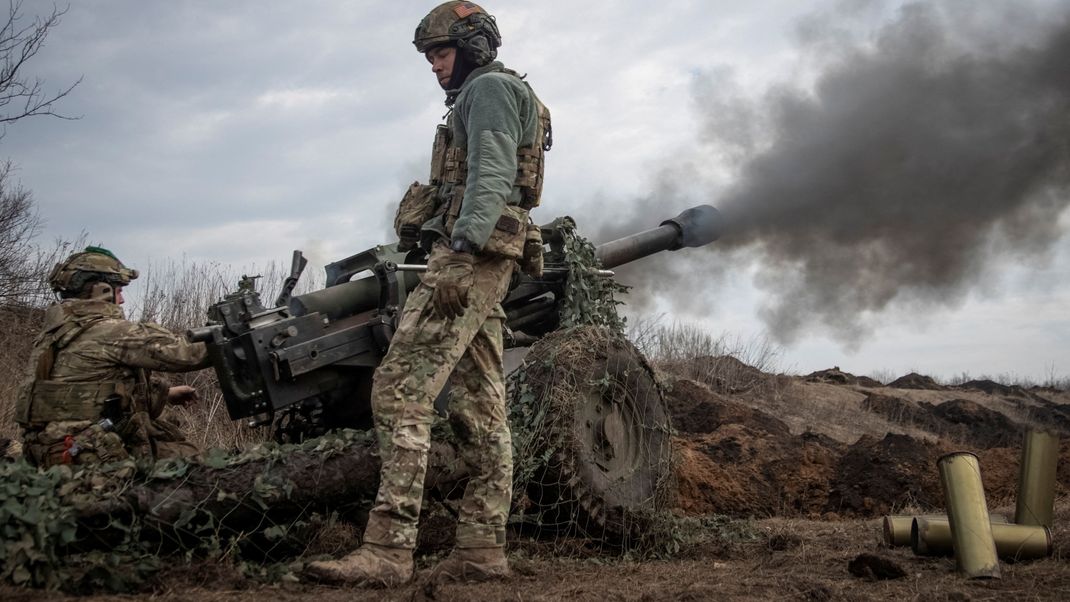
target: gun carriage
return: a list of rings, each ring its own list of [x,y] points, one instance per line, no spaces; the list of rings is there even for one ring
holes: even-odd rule
[[[326,287],[306,294],[291,295],[306,262],[299,250],[294,252],[292,270],[273,306],[267,307],[253,287],[245,286],[210,307],[208,325],[188,332],[189,339],[206,342],[231,419],[251,419],[252,425],[274,425],[276,440],[294,442],[339,428],[372,428],[370,396],[373,373],[385,354],[408,292],[415,288],[426,263],[422,251],[400,252],[394,243],[371,248],[326,266]],[[565,474],[559,475],[578,498],[590,498],[584,506],[604,515],[607,509],[637,510],[651,499],[651,487],[665,475],[649,473],[668,470],[669,440],[668,417],[649,368],[630,344],[623,360],[595,362],[578,381],[603,385],[590,388],[568,408],[565,449],[538,451],[548,457],[553,453]],[[571,266],[567,241],[571,220],[561,218],[540,228],[545,247],[543,275],[537,278],[518,272],[502,305],[507,315],[506,364],[524,371],[521,358],[559,328]],[[653,228],[600,245],[595,250],[599,277],[613,277],[612,269],[662,251],[707,245],[719,236],[721,223],[717,209],[705,205],[691,208]],[[448,391],[443,391],[434,404],[443,415],[448,409]],[[562,497],[566,491],[539,491],[538,497]],[[554,404],[552,390],[543,394],[544,403]],[[656,392],[655,396],[632,394],[639,389]]]

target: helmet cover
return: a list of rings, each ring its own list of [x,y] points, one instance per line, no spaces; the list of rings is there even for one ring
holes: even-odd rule
[[[54,291],[69,294],[78,294],[87,282],[102,281],[115,286],[125,286],[138,277],[138,271],[126,267],[110,250],[95,246],[88,246],[84,251],[72,254],[68,259],[55,265],[49,276],[48,281]]]
[[[451,44],[467,55],[475,66],[484,66],[496,58],[496,50],[501,44],[501,37],[494,18],[481,7],[473,2],[457,1],[449,1],[437,6],[422,20],[416,30],[413,42],[419,52],[425,53],[433,48]]]

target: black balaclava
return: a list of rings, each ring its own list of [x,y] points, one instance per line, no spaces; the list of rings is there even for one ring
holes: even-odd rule
[[[469,57],[469,53],[465,52],[461,49],[454,46],[455,50],[455,57],[450,79],[445,88],[448,91],[458,90],[470,74],[478,66],[473,63]]]

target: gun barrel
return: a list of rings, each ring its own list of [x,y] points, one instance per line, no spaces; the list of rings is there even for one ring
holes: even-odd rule
[[[714,207],[707,205],[700,205],[686,210],[674,218],[664,221],[656,228],[647,230],[599,245],[596,250],[596,255],[604,268],[609,269],[631,262],[664,250],[674,251],[686,247],[701,247],[714,241],[721,235],[722,221],[720,214]]]
[[[292,315],[300,316],[315,312],[319,312],[332,319],[339,319],[357,312],[375,308],[379,299],[380,285],[376,277],[370,276],[364,278],[329,287],[299,296],[292,297],[289,301],[289,309]]]

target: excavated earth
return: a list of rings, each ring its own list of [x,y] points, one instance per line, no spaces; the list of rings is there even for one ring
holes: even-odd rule
[[[739,517],[844,518],[873,518],[907,507],[941,509],[943,500],[935,464],[940,456],[955,451],[970,451],[979,455],[986,494],[990,501],[1013,504],[1021,439],[1028,429],[1039,428],[1062,435],[1057,491],[1059,497],[1070,493],[1070,445],[1067,404],[1060,402],[1061,392],[1028,391],[977,380],[957,388],[941,387],[921,388],[933,379],[912,373],[894,381],[900,388],[863,381],[834,369],[815,374],[791,385],[804,391],[810,383],[833,384],[851,391],[858,400],[854,411],[872,414],[888,423],[888,431],[881,435],[863,434],[837,440],[815,428],[836,420],[832,412],[810,430],[797,432],[762,408],[763,401],[747,394],[720,394],[693,380],[675,380],[668,390],[669,405],[677,430],[678,507],[684,512],[697,514],[716,513]],[[927,400],[935,391],[944,401],[918,400],[915,391],[924,391]],[[1019,409],[1015,418],[992,407],[1008,406]],[[823,389],[813,388],[819,397]]]
[[[423,600],[704,600],[711,599],[754,600],[1070,600],[1070,392],[1047,389],[1012,387],[989,381],[973,381],[957,387],[941,386],[928,377],[912,373],[886,385],[835,369],[800,377],[761,375],[752,369],[744,379],[711,377],[706,382],[665,376],[667,400],[675,428],[676,495],[673,512],[683,521],[718,515],[733,519],[701,523],[709,532],[663,559],[609,558],[572,553],[583,543],[542,544],[514,536],[509,556],[515,573],[503,581],[484,584],[438,586],[428,583],[430,568],[446,548],[419,559],[416,583],[386,591],[296,583],[257,584],[228,563],[183,565],[165,573],[153,592],[155,598],[171,600]],[[1013,516],[1022,433],[1035,427],[1061,434],[1053,556],[1042,560],[1002,564],[1002,580],[969,581],[956,574],[953,558],[921,558],[902,548],[884,547],[879,518],[888,513],[943,510],[936,461],[943,454],[964,449],[978,454],[989,508]],[[0,586],[0,600],[55,599],[59,595]],[[356,532],[327,533],[329,551],[337,555],[355,545]]]

